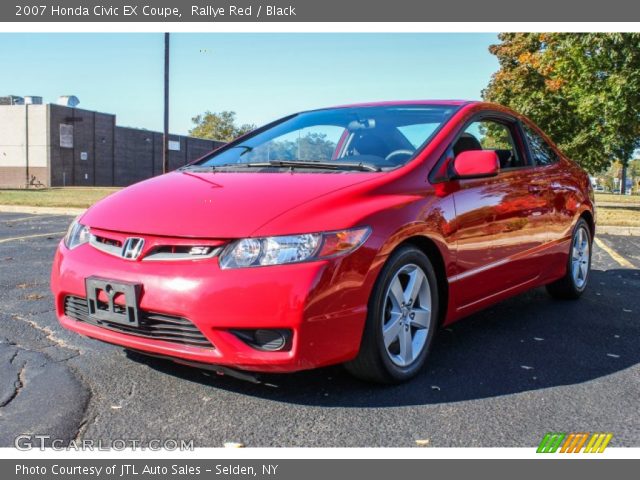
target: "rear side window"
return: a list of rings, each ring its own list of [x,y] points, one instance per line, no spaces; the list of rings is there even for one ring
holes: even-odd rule
[[[527,125],[523,124],[523,128],[529,147],[533,160],[536,165],[543,166],[550,165],[556,163],[559,159],[558,155],[544,139]]]

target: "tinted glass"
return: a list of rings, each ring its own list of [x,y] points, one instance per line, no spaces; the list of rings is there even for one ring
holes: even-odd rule
[[[413,106],[366,107],[329,109],[301,113],[284,119],[263,130],[231,144],[199,162],[198,166],[230,166],[255,163],[259,164],[281,161],[334,162],[339,169],[340,163],[363,163],[383,169],[390,169],[405,164],[422,147],[428,142],[439,127],[449,119],[458,107],[419,105]]]
[[[453,146],[453,152],[456,156],[463,151],[474,150],[491,150],[495,151],[500,161],[500,166],[501,170],[512,168],[520,167],[524,165],[524,159],[517,148],[513,138],[511,127],[504,123],[492,120],[480,120],[470,124],[456,142]]]
[[[523,125],[523,127],[527,140],[531,154],[536,165],[550,165],[558,161],[558,155],[544,139],[527,125]]]
[[[429,137],[439,125],[435,123],[428,123],[424,124],[416,124],[397,127],[398,129],[412,145],[415,149],[419,147],[425,142],[425,139]]]

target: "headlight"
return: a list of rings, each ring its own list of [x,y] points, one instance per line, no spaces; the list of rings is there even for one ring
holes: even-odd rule
[[[64,243],[69,250],[86,243],[89,242],[90,235],[89,228],[79,223],[78,218],[76,218],[71,224],[64,238]]]
[[[333,232],[329,232],[257,238],[250,238],[239,240],[229,245],[222,254],[220,258],[220,265],[222,269],[276,265],[301,262],[315,260],[347,254],[358,248],[367,238],[370,232],[370,228],[364,227],[353,229]]]

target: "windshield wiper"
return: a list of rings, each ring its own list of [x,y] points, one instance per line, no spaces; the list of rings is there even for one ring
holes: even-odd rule
[[[364,171],[372,171],[377,172],[381,171],[381,168],[370,163],[358,162],[333,162],[313,161],[291,160],[273,160],[268,162],[264,162],[260,164],[249,164],[256,166],[271,166],[311,168],[334,170],[339,170],[346,169]]]
[[[213,165],[186,165],[176,169],[176,171],[183,172],[189,172],[193,173],[204,172],[208,172],[216,170],[217,166]]]
[[[246,168],[266,168],[270,167],[311,168],[330,170],[341,170],[345,169],[352,170],[380,172],[381,168],[370,163],[358,162],[333,162],[311,161],[289,160],[272,160],[263,162],[249,162],[229,163],[218,165],[195,165],[182,167],[178,170],[187,171],[214,171],[223,169]]]

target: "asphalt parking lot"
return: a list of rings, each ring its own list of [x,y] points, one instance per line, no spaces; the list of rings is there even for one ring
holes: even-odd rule
[[[48,434],[63,439],[114,440],[184,439],[202,447],[221,447],[227,442],[237,442],[249,447],[407,447],[419,444],[437,447],[534,447],[546,432],[613,432],[612,446],[640,446],[640,314],[640,240],[636,237],[599,236],[606,249],[595,247],[591,283],[582,300],[575,302],[553,301],[542,288],[516,297],[441,331],[427,367],[415,381],[395,387],[373,386],[354,380],[339,367],[267,378],[272,385],[254,384],[124,352],[121,348],[87,339],[62,329],[55,318],[48,281],[53,252],[71,217],[0,212],[0,446],[12,446],[15,435],[22,433]],[[605,250],[614,250],[629,263],[624,267]]]

